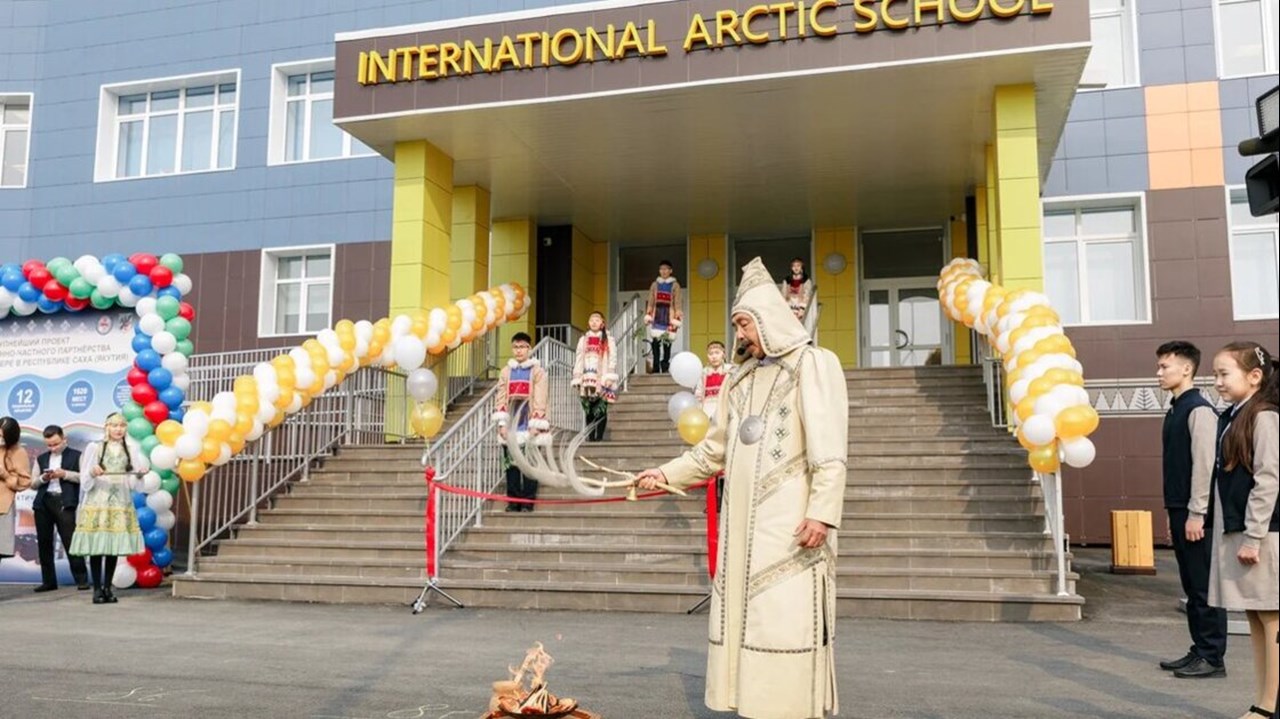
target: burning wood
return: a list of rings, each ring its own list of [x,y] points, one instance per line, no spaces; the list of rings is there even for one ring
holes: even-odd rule
[[[548,691],[545,675],[554,660],[540,642],[530,649],[519,667],[508,667],[512,677],[510,681],[494,682],[494,694],[491,704],[491,709],[499,709],[509,716],[557,717],[567,715],[578,706],[574,699],[556,697]],[[525,679],[529,678],[529,689],[525,689]]]

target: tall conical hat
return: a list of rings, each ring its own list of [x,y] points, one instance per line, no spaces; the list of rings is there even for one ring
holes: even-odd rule
[[[810,342],[810,337],[799,320],[794,315],[761,259],[757,257],[743,268],[743,273],[730,315],[746,314],[754,318],[766,356],[773,357],[784,355],[793,350]]]

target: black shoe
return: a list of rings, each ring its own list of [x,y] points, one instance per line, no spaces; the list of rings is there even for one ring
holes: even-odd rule
[[[514,504],[508,504],[504,511],[508,512],[517,512],[521,511],[521,505],[512,503]]]
[[[1249,708],[1250,713],[1263,717],[1265,719],[1273,719],[1274,713],[1272,710],[1261,708],[1255,705]]]
[[[117,597],[115,596],[112,588],[110,586],[103,588],[104,599],[106,603],[117,603],[118,601]]]
[[[57,585],[51,585],[43,584],[33,589],[33,592],[37,593],[41,593],[45,592],[54,591],[58,588]]]
[[[1193,678],[1197,679],[1206,678],[1225,678],[1227,673],[1224,665],[1214,665],[1201,657],[1197,657],[1184,668],[1173,671],[1176,678]]]
[[[106,600],[102,590],[99,588],[95,588],[92,602],[95,604],[101,604],[106,603]]]
[[[1199,657],[1192,652],[1188,652],[1186,655],[1176,660],[1161,661],[1159,665],[1162,670],[1173,671],[1185,668]]]
[[[523,505],[522,510],[527,513],[530,513],[534,511],[534,506],[532,503]]]
[[[77,589],[81,591],[86,591],[92,588],[88,582],[82,581],[77,584]]]

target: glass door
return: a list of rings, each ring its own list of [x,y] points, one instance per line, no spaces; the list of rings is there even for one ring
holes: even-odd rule
[[[869,367],[909,367],[943,363],[950,340],[950,325],[944,319],[934,281],[930,278],[904,278],[902,279],[864,281],[862,325],[864,329],[862,365]]]

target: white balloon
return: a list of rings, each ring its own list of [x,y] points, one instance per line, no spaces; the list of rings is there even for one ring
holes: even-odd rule
[[[690,392],[684,391],[675,393],[671,396],[668,402],[668,412],[669,416],[673,422],[677,421],[684,410],[697,405],[696,398]]]
[[[356,346],[354,350],[354,355],[357,360],[362,360],[368,356],[369,350],[369,340],[367,340],[357,337],[356,342]]]
[[[141,317],[153,314],[157,314],[157,301],[155,297],[141,297],[136,304],[136,313]]]
[[[125,307],[131,308],[137,305],[139,298],[127,287],[121,287],[118,292],[117,299],[118,303]]]
[[[300,366],[295,370],[296,387],[300,388],[308,388],[315,384],[316,378],[315,372],[308,366],[304,368]]]
[[[185,373],[189,366],[189,362],[188,358],[180,353],[175,352],[162,356],[161,365],[176,376],[180,373]]]
[[[182,390],[184,393],[188,391],[191,381],[190,377],[184,371],[180,373],[174,373],[172,384]],[[172,355],[165,355],[166,360],[170,356],[183,356],[177,353],[173,353]]]
[[[193,287],[192,279],[187,275],[183,273],[178,273],[173,279],[171,285],[178,289],[179,293],[184,296],[190,293]]]
[[[446,346],[450,350],[456,349],[458,347],[462,344],[463,340],[460,335],[458,336]]]
[[[428,321],[429,327],[442,334],[447,327],[447,312],[441,308],[433,308],[428,315]]]
[[[176,466],[178,458],[174,448],[163,444],[154,447],[149,456],[152,467],[157,470],[171,470]]]
[[[323,377],[324,388],[327,390],[335,386],[338,382],[337,370],[329,370]]]
[[[1034,405],[1033,413],[1037,415],[1043,415],[1047,417],[1051,420],[1056,420],[1057,415],[1066,407],[1060,400],[1050,394],[1046,394],[1037,399]]]
[[[1054,423],[1050,417],[1040,414],[1032,414],[1021,427],[1021,432],[1028,442],[1037,445],[1046,445],[1056,437],[1056,431]]]
[[[1011,403],[1015,405],[1019,403],[1027,396],[1029,387],[1031,380],[1022,377],[1009,388],[1009,398]]]
[[[174,448],[179,459],[193,459],[199,456],[203,449],[202,438],[189,433],[185,433],[176,440]]]
[[[177,343],[176,337],[171,333],[163,329],[155,333],[147,332],[152,335],[152,348],[163,356],[173,355],[182,356],[180,353],[175,352]],[[159,315],[151,315],[157,317]],[[164,327],[162,322],[161,327]]]
[[[692,352],[685,351],[678,354],[671,360],[670,369],[671,378],[681,386],[692,389],[700,381],[702,373],[702,364],[697,355]]]
[[[254,441],[260,438],[265,431],[265,423],[255,419],[253,428],[250,431],[246,436],[246,441]]]
[[[121,284],[111,274],[105,274],[96,284],[97,288],[100,294],[107,298],[113,299],[119,296],[122,290]]]
[[[1063,459],[1070,467],[1083,468],[1092,464],[1096,456],[1096,447],[1088,437],[1080,437],[1075,439],[1063,440],[1061,444]]]
[[[166,530],[167,531],[172,530],[176,523],[176,517],[172,511],[167,511],[162,513],[158,512],[156,514],[156,526]]]
[[[256,417],[257,421],[264,423],[269,422],[275,415],[277,410],[273,401],[269,401],[259,393],[259,408]]]
[[[222,466],[229,462],[232,456],[231,447],[226,443],[221,443],[219,456],[211,463],[215,466]]]
[[[96,286],[106,274],[105,268],[99,263],[95,259],[94,263],[87,266],[81,273],[87,281]]]
[[[324,328],[316,335],[316,339],[323,344],[331,344],[339,345],[339,340],[336,331],[331,328]]]
[[[211,402],[212,410],[209,417],[226,420],[230,417],[229,421],[234,422],[236,416],[237,400],[234,393],[229,391],[224,391],[216,393]]]
[[[287,414],[292,414],[298,412],[302,407],[302,397],[300,393],[295,393],[289,405],[285,408],[284,412]]]
[[[19,316],[28,316],[34,313],[38,310],[38,305],[34,302],[29,302],[19,297],[15,297],[13,301],[12,311]]]
[[[154,471],[150,471],[142,477],[142,492],[149,495],[158,491],[161,486],[161,480],[158,474]]]
[[[367,320],[360,320],[355,323],[355,334],[358,341],[362,340],[367,343],[372,339],[374,332],[374,327],[373,323]]]
[[[426,345],[422,340],[412,335],[406,335],[394,340],[394,356],[396,364],[405,371],[411,371],[420,367],[426,358]]]
[[[173,497],[168,491],[160,490],[148,495],[146,501],[146,505],[154,511],[158,513],[162,511],[169,511],[173,503]]]
[[[410,333],[412,325],[412,319],[407,315],[399,315],[392,320],[391,327],[391,335],[393,340]]]
[[[259,382],[257,389],[260,400],[272,404],[279,398],[280,390],[278,385],[273,382]]]
[[[406,387],[410,395],[419,402],[425,401],[435,396],[439,386],[437,377],[430,369],[420,368],[410,372],[406,379]]]
[[[1059,401],[1065,407],[1069,407],[1089,404],[1089,397],[1087,392],[1084,388],[1073,385],[1057,385],[1049,394]]]
[[[274,383],[278,381],[277,374],[275,368],[269,363],[262,362],[255,365],[252,371],[254,379],[260,384],[268,382]]]
[[[1001,355],[1005,355],[1009,354],[1011,350],[1010,341],[1011,332],[1003,332],[998,335],[996,342],[997,349]]]
[[[207,432],[210,419],[210,415],[201,409],[191,409],[185,413],[183,420],[184,432],[193,436],[198,440],[202,440]]]
[[[330,366],[336,367],[341,365],[346,360],[346,351],[342,349],[340,345],[336,345],[331,347],[326,346],[326,350],[328,354],[328,359]]]
[[[1013,354],[1020,354],[1033,348],[1036,343],[1049,337],[1062,334],[1061,328],[1043,327],[1036,327],[1026,332],[1013,347]]]
[[[118,589],[128,589],[134,586],[137,580],[137,572],[135,568],[127,562],[119,562],[112,578],[112,586]]]

